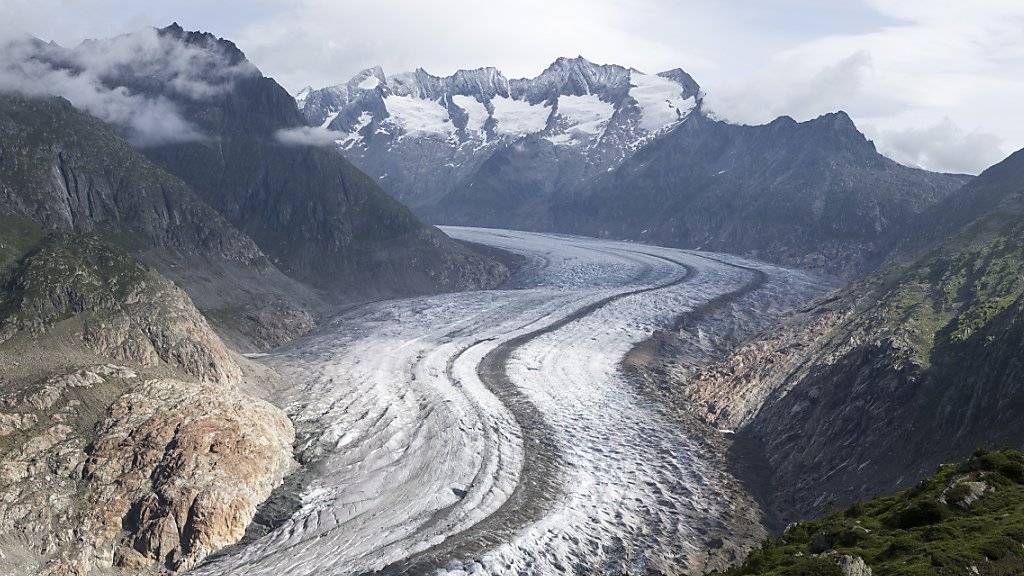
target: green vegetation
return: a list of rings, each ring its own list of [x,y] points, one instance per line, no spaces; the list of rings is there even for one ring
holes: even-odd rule
[[[62,238],[52,238],[25,258],[9,283],[7,293],[0,293],[0,326],[7,325],[19,329],[36,327],[60,321],[82,312],[93,310],[113,310],[123,303],[141,299],[148,283],[155,284],[149,271],[128,254],[113,247],[94,236],[81,235]]]
[[[939,247],[911,262],[890,268],[886,274],[876,280],[868,297],[863,300],[857,317],[890,333],[900,333],[905,337],[915,364],[925,369],[951,354],[1024,296],[1024,251],[1024,227],[1019,220],[995,212],[976,222]]]
[[[14,267],[27,254],[39,243],[43,236],[42,232],[39,227],[25,219],[7,216],[0,214],[0,283],[5,283]]]
[[[852,505],[848,509],[817,520],[798,523],[789,527],[780,537],[770,539],[750,554],[743,564],[725,572],[723,576],[839,576],[843,574],[838,561],[841,556],[860,557],[876,576],[909,576],[971,574],[982,576],[1004,576],[1024,574],[1024,451],[1005,450],[994,452],[979,451],[964,464],[942,466],[937,473],[910,489],[895,495]]]

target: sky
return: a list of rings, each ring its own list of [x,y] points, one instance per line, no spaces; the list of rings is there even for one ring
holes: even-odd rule
[[[943,171],[976,173],[1024,145],[1024,2],[1020,0],[669,0],[239,0],[203,1],[105,0],[0,0],[0,37],[19,30],[70,47],[87,38],[102,38],[177,21],[187,29],[200,29],[233,40],[261,70],[294,92],[306,85],[319,87],[343,82],[360,70],[378,64],[391,73],[420,68],[441,76],[459,69],[494,65],[510,77],[535,76],[558,56],[582,56],[599,63],[617,63],[650,73],[679,67],[689,72],[706,91],[706,107],[719,118],[738,123],[764,123],[784,114],[803,121],[834,110],[846,110],[883,153],[905,164]]]

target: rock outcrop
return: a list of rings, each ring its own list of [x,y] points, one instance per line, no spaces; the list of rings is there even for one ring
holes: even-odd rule
[[[251,398],[228,386],[198,385],[170,380],[151,380],[120,397],[99,426],[83,472],[93,506],[91,547],[103,563],[126,568],[143,568],[155,562],[175,571],[192,568],[213,552],[241,540],[258,507],[292,468],[291,449],[295,434],[289,419],[273,405]]]
[[[293,426],[281,410],[245,391],[247,380],[237,357],[223,344],[182,290],[124,253],[91,236],[48,238],[16,267],[0,306],[0,368],[0,515],[0,569],[80,576],[112,567],[138,572],[154,567],[175,571],[191,568],[212,553],[241,539],[257,508],[292,469]]]

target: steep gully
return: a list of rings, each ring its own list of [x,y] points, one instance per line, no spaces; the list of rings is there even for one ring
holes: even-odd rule
[[[530,258],[510,289],[377,304],[346,314],[323,332],[269,358],[271,364],[313,385],[284,396],[305,440],[299,446],[308,471],[295,512],[270,534],[199,569],[208,573],[351,574],[376,571],[391,574],[468,571],[546,573],[574,568],[618,573],[645,568],[696,570],[723,561],[761,534],[749,525],[755,508],[716,456],[714,442],[667,410],[632,390],[616,363],[656,328],[672,324],[681,309],[691,321],[699,321],[700,313],[757,292],[768,292],[779,310],[793,306],[818,288],[818,279],[793,271],[649,246],[507,231],[452,229],[454,236],[522,253]]]

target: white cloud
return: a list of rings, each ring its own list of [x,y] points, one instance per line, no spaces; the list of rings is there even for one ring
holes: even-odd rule
[[[223,54],[189,45],[170,37],[158,35],[154,29],[145,30],[99,42],[87,42],[71,50],[19,35],[0,41],[0,89],[32,96],[59,96],[67,99],[75,106],[105,121],[124,127],[131,141],[144,146],[201,139],[204,135],[181,116],[173,98],[202,100],[227,91],[238,75],[253,72],[250,65],[231,65]],[[151,83],[160,90],[161,94],[148,94],[130,89],[121,83],[132,85],[136,82]]]
[[[282,144],[290,146],[333,146],[338,137],[338,133],[322,127],[299,127],[295,128],[283,129],[275,132],[275,138]]]
[[[746,123],[765,122],[782,113],[806,119],[839,108],[847,110],[882,152],[896,159],[933,170],[978,172],[1024,144],[1024,123],[1016,109],[1024,98],[1024,3],[1014,0],[982,0],[968,3],[945,0],[870,0],[870,5],[894,22],[865,33],[830,35],[795,45],[773,55],[760,73],[740,81],[722,83],[717,91],[712,89],[711,105],[722,117]]]
[[[1006,156],[1002,148],[1002,141],[997,135],[977,131],[965,132],[948,117],[934,125],[882,131],[880,136],[890,156],[894,159],[908,165],[921,167],[940,166],[947,171],[965,173],[976,172],[1001,160]]]

